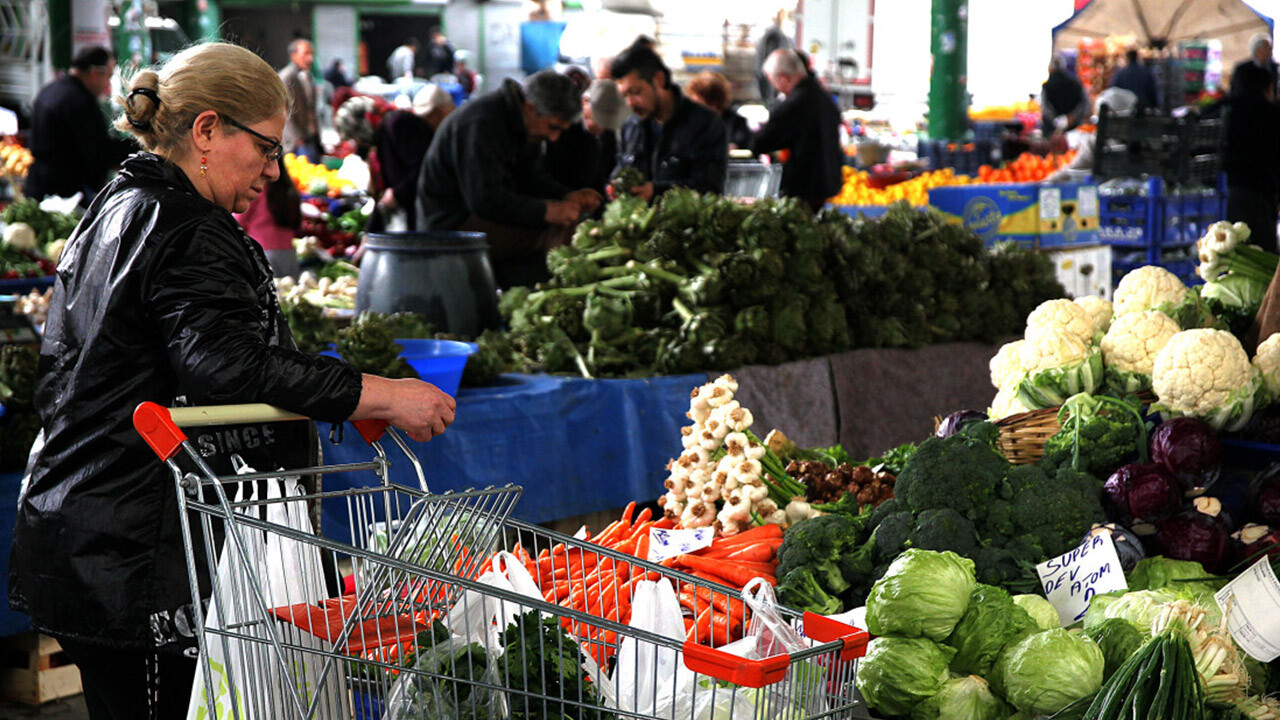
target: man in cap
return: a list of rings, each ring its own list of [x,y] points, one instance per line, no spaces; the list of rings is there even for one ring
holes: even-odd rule
[[[556,180],[570,187],[589,187],[603,194],[616,163],[618,141],[617,134],[628,117],[629,111],[614,82],[606,79],[596,79],[589,84],[582,98],[582,120],[566,130],[556,142],[548,143],[544,159],[547,169]]]

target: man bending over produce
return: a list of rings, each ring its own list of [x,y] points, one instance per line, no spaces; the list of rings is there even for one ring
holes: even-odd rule
[[[542,142],[555,140],[581,114],[581,96],[569,78],[550,71],[540,71],[520,83],[509,79],[497,90],[466,103],[442,122],[423,162],[418,181],[417,226],[418,231],[474,231],[486,233],[496,281],[501,288],[533,284],[550,277],[544,264],[547,250],[566,243],[581,215],[598,207],[603,199],[594,189],[569,189],[554,181],[542,166]]]

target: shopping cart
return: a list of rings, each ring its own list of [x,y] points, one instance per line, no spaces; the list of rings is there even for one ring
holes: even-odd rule
[[[730,640],[720,631],[678,639],[632,628],[613,609],[630,603],[627,581],[665,577],[707,609],[737,601],[738,591],[508,517],[521,491],[514,486],[432,495],[412,450],[395,431],[367,423],[356,427],[377,456],[369,462],[217,478],[178,427],[297,418],[268,406],[168,410],[146,402],[134,414],[135,426],[171,470],[177,487],[201,653],[196,718],[359,718],[575,719],[654,718],[711,720],[848,717],[855,708],[854,671],[869,638],[864,632],[811,613],[778,610],[814,643],[811,649],[750,661],[720,650]],[[513,560],[532,575],[568,573],[571,565],[608,568],[612,582],[600,582],[572,601],[557,605],[554,590],[540,599],[492,580],[494,569]],[[243,497],[246,485],[289,475],[372,470],[382,483],[377,487],[260,499]],[[334,498],[346,500],[350,532],[347,537],[317,537],[282,519],[281,506]],[[293,578],[347,570],[355,585],[343,595],[279,586],[280,568],[294,569]],[[389,482],[389,460],[380,443],[384,430],[417,473],[419,488]],[[559,675],[543,667],[549,658],[559,658]]]
[[[757,161],[735,161],[728,163],[724,196],[738,198],[763,199],[772,198],[778,195],[782,174],[782,166],[778,164],[767,164]]]

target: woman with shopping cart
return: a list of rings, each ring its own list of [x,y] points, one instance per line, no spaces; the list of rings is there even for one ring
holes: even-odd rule
[[[126,160],[119,176],[96,197],[62,253],[41,352],[36,394],[43,430],[29,464],[29,478],[19,503],[12,558],[10,603],[31,615],[35,629],[58,638],[80,670],[92,719],[185,718],[195,667],[195,632],[174,482],[131,425],[132,412],[144,400],[166,405],[264,402],[318,420],[381,419],[424,441],[444,431],[454,417],[454,400],[427,383],[362,375],[339,360],[297,352],[278,303],[268,264],[260,247],[233,220],[277,176],[288,97],[275,71],[252,52],[230,44],[212,43],[188,47],[157,72],[144,71],[133,77],[117,127],[133,135],[145,150]],[[211,434],[197,444],[212,465],[236,451],[252,451],[286,466],[315,436],[306,424],[304,433],[252,427]]]

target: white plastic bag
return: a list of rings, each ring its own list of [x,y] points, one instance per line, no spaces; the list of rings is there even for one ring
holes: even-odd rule
[[[483,594],[469,589],[450,611],[444,623],[465,642],[476,642],[500,656],[502,650],[497,636],[525,609],[522,605]],[[515,593],[537,600],[543,600],[542,593],[521,561],[509,552],[501,551],[494,557],[492,568],[476,579],[478,583]]]
[[[684,672],[679,651],[627,635],[619,646],[613,684],[616,690],[616,709],[656,717],[672,717],[673,699],[678,689],[680,672]],[[680,642],[684,641],[685,631],[680,605],[670,580],[664,577],[657,581],[641,581],[636,584],[632,600],[630,628],[647,631]]]
[[[748,659],[765,659],[779,655],[793,653],[808,649],[811,645],[778,610],[773,588],[761,578],[755,578],[742,589],[742,598],[751,614],[751,619],[742,640],[721,649]],[[793,662],[782,682],[790,686],[787,693],[758,692],[756,700],[765,717],[787,720],[816,716],[827,712],[825,687],[827,671],[821,664],[810,659],[799,662]]]

